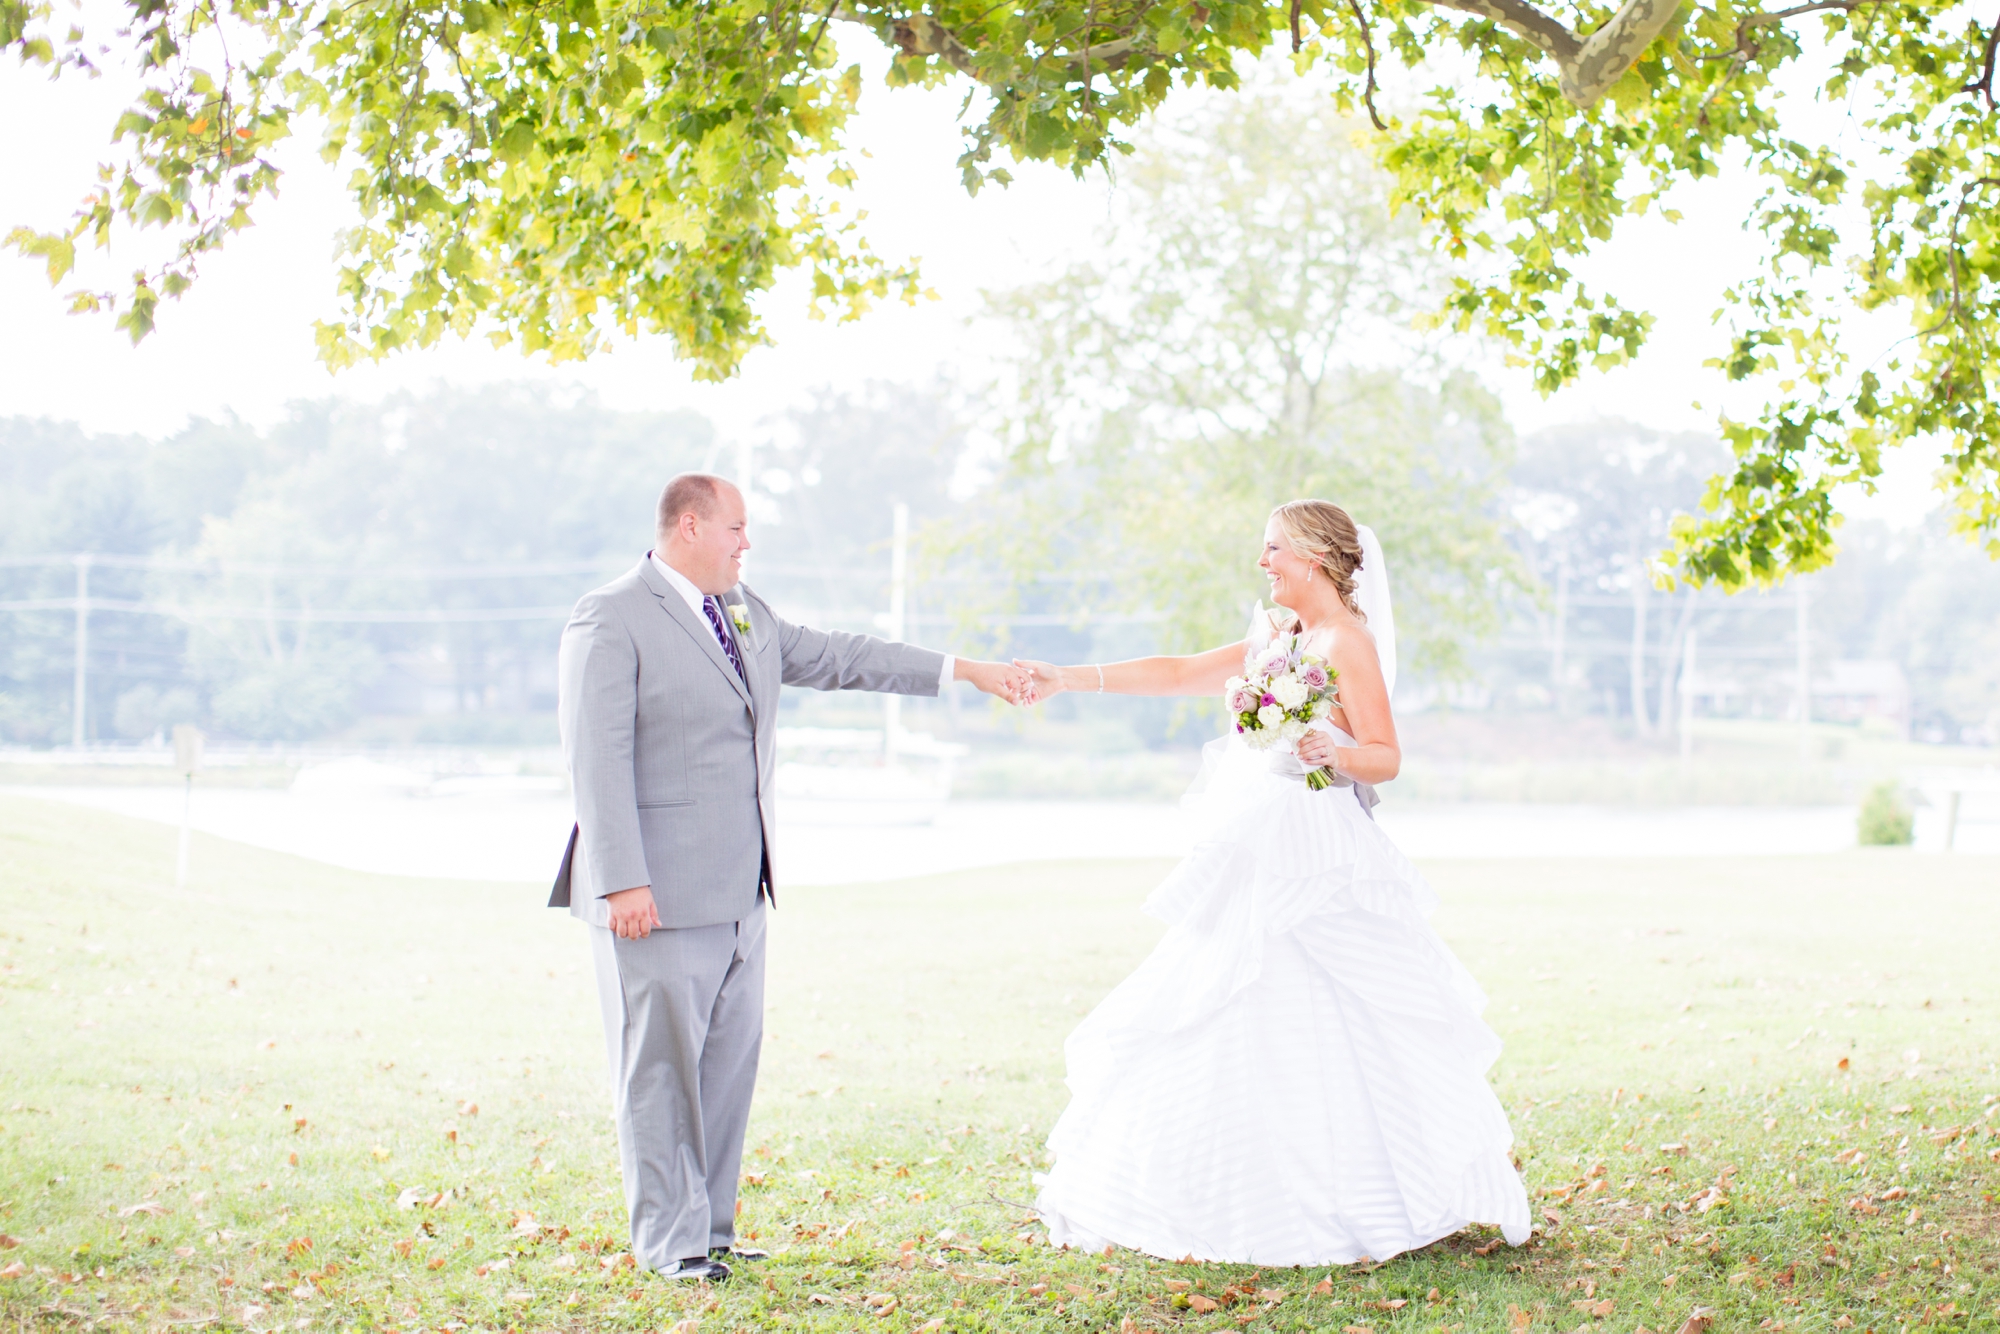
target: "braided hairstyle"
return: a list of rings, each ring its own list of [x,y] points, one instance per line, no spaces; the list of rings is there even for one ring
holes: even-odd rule
[[[1330,582],[1347,608],[1364,623],[1366,618],[1355,598],[1355,575],[1362,565],[1363,551],[1357,526],[1346,510],[1329,501],[1302,498],[1278,506],[1272,513],[1294,554],[1313,563]]]

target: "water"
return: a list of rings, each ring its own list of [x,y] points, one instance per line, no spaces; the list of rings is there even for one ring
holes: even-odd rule
[[[444,795],[407,796],[387,789],[283,791],[202,787],[196,783],[191,822],[200,832],[357,870],[413,876],[545,884],[552,880],[573,820],[565,793],[466,782]],[[780,799],[775,867],[781,883],[838,885],[1029,861],[1173,856],[1185,851],[1184,821],[1171,803],[950,801],[927,823],[899,823],[908,816],[891,805]],[[1390,797],[1376,812],[1383,825],[1414,859],[1573,857],[1737,856],[1842,852],[1855,846],[1855,810],[1847,807],[1609,807],[1484,803],[1399,803]],[[15,787],[8,790],[173,825],[181,820],[181,791],[164,787]],[[1955,844],[1960,852],[2000,853],[2000,797],[1963,807]],[[1918,851],[1942,851],[1943,812],[1928,808],[1918,812]]]

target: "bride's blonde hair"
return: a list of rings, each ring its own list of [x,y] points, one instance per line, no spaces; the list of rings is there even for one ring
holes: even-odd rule
[[[1329,501],[1302,498],[1278,506],[1270,515],[1278,524],[1294,554],[1311,562],[1326,576],[1346,607],[1365,623],[1366,617],[1356,601],[1354,576],[1363,563],[1363,551],[1357,526],[1346,510]]]

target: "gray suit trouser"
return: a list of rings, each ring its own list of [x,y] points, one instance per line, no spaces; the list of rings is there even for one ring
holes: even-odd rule
[[[618,939],[607,927],[590,927],[613,1084],[624,1185],[628,1204],[634,1257],[641,1270],[661,1269],[733,1243],[738,1177],[761,1047],[765,972],[766,908],[760,899],[750,916],[733,923],[674,929],[656,928],[643,940]]]

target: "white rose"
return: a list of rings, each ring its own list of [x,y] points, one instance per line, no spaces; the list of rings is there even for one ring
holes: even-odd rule
[[[1283,723],[1285,716],[1283,709],[1277,705],[1263,705],[1258,711],[1256,715],[1261,726],[1265,729],[1275,729]]]
[[[1249,684],[1242,676],[1233,676],[1225,682],[1222,693],[1226,696],[1233,693]]]
[[[1311,691],[1294,675],[1289,673],[1273,681],[1268,692],[1287,710],[1295,709],[1305,703]]]

